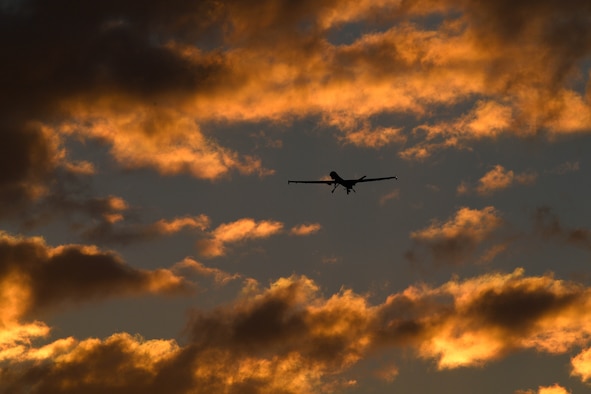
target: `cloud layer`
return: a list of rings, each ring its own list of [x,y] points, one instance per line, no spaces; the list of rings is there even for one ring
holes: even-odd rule
[[[38,199],[48,191],[47,177],[59,167],[75,173],[93,173],[93,164],[70,161],[64,142],[72,137],[105,141],[117,163],[126,168],[150,167],[163,174],[189,173],[198,178],[217,179],[235,171],[244,174],[270,174],[259,158],[223,147],[211,132],[211,122],[243,122],[315,116],[325,125],[336,128],[339,139],[356,145],[378,147],[388,144],[401,144],[401,157],[423,159],[438,149],[453,147],[466,148],[475,140],[496,138],[501,135],[556,135],[591,131],[591,110],[588,104],[582,61],[591,53],[591,30],[588,23],[591,8],[585,0],[570,0],[565,3],[548,0],[518,5],[508,2],[485,3],[467,0],[423,1],[412,4],[396,0],[368,3],[322,1],[295,6],[288,2],[262,2],[256,15],[241,1],[202,2],[197,5],[156,1],[145,7],[131,1],[97,3],[81,8],[76,2],[65,0],[51,7],[41,1],[15,2],[0,8],[2,46],[12,57],[0,67],[3,84],[1,129],[4,141],[0,164],[0,199],[15,204]],[[382,30],[363,29],[348,42],[333,42],[334,31],[379,18],[384,24]],[[377,115],[405,115],[409,120],[404,124],[375,124]],[[432,24],[415,23],[431,16],[440,22]],[[469,109],[458,115],[453,109],[459,105]]]
[[[280,392],[291,393],[333,391],[356,382],[339,380],[339,375],[362,359],[371,357],[373,353],[409,349],[418,357],[433,361],[439,369],[480,366],[516,351],[530,349],[553,354],[559,354],[589,346],[591,291],[576,283],[558,280],[549,275],[528,277],[519,269],[509,274],[488,274],[464,280],[452,280],[438,287],[418,285],[390,295],[383,303],[371,305],[365,297],[346,289],[325,298],[314,281],[302,276],[283,278],[262,289],[250,282],[235,302],[212,310],[193,312],[187,325],[188,343],[181,346],[173,340],[149,340],[123,333],[113,335],[103,340],[66,338],[57,340],[41,347],[34,347],[30,343],[6,344],[0,354],[7,366],[2,371],[2,388],[29,388],[33,392],[75,392],[105,390],[120,392],[140,392],[149,388],[156,391],[189,392],[223,392],[244,391],[257,393]],[[572,359],[572,373],[584,380],[589,379],[589,350],[585,350]],[[395,379],[395,365],[384,379]],[[540,388],[540,393],[561,388]],[[43,333],[29,333],[33,338]],[[385,375],[380,369],[376,374]]]

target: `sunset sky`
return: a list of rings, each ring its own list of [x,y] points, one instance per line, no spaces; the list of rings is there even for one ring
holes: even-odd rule
[[[545,394],[588,393],[591,389],[591,2],[587,0],[260,0],[101,0],[0,0],[0,240],[0,393],[364,393]],[[288,184],[287,180],[323,180],[334,170],[345,178],[398,176],[398,180],[359,184],[350,195],[325,185]]]

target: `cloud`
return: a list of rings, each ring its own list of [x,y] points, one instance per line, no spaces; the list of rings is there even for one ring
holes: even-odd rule
[[[64,245],[56,247],[48,246],[42,238],[29,238],[17,237],[1,232],[0,237],[0,280],[2,319],[5,323],[13,322],[24,316],[64,304],[103,299],[115,296],[145,294],[177,294],[190,292],[192,286],[189,282],[167,269],[147,270],[137,269],[127,265],[113,252],[104,252],[94,246],[78,245]]]
[[[309,223],[307,224],[303,224],[295,226],[290,229],[290,233],[291,235],[302,236],[306,236],[318,232],[323,227],[318,223]]]
[[[275,221],[269,221],[263,220],[258,222],[250,218],[243,218],[236,221],[222,224],[210,232],[208,238],[199,240],[196,245],[202,255],[208,257],[216,257],[224,255],[228,244],[238,243],[246,240],[253,239],[267,238],[282,231],[283,227],[283,223]]]
[[[163,175],[174,175],[182,173],[188,173],[198,178],[214,180],[226,175],[231,170],[237,170],[244,174],[268,175],[273,172],[263,168],[260,159],[249,156],[242,156],[232,150],[222,147],[211,138],[206,137],[201,131],[195,119],[177,110],[153,108],[142,108],[141,102],[133,105],[134,116],[123,114],[94,107],[90,110],[77,108],[73,116],[77,117],[75,123],[62,125],[58,132],[64,135],[76,135],[83,138],[94,138],[108,143],[112,146],[111,153],[124,168],[153,168]]]
[[[363,128],[356,131],[345,129],[345,135],[340,139],[344,142],[363,147],[379,148],[392,143],[397,143],[399,144],[405,142],[407,138],[402,133],[402,128],[379,127],[369,130],[370,125],[366,123]]]
[[[587,348],[580,353],[576,356],[571,359],[572,371],[570,375],[579,376],[582,381],[586,382],[591,379],[591,348]]]
[[[229,245],[243,242],[247,240],[260,239],[267,238],[284,232],[284,225],[282,222],[267,220],[256,221],[251,218],[243,218],[232,222],[222,224],[213,230],[209,231],[206,238],[197,241],[197,248],[202,255],[209,258],[222,256],[226,254]],[[320,230],[321,225],[316,223],[309,223],[294,226],[289,230],[289,234],[299,236],[305,236],[315,233]]]
[[[357,361],[370,340],[362,334],[366,330],[365,299],[346,290],[327,299],[321,298],[317,285],[306,277],[281,278],[265,290],[251,290],[231,305],[208,312],[194,312],[188,326],[189,342],[182,347],[172,340],[149,340],[123,333],[115,334],[103,340],[92,338],[80,341],[70,338],[55,341],[38,349],[29,344],[7,359],[9,368],[3,368],[0,388],[7,391],[25,388],[32,392],[87,392],[91,391],[128,392],[187,392],[196,387],[206,392],[280,392],[290,393],[313,392],[330,392],[351,382],[342,382],[335,375]]]
[[[569,161],[563,163],[548,171],[550,173],[561,175],[572,172],[575,172],[580,170],[580,165],[579,161]]]
[[[582,227],[576,228],[564,228],[558,216],[554,214],[551,208],[547,206],[543,206],[537,208],[533,215],[534,232],[542,237],[546,239],[552,239],[571,245],[587,249],[591,249],[591,230]]]
[[[396,199],[398,199],[400,196],[400,191],[401,190],[397,189],[393,191],[380,197],[379,203],[382,205],[386,204],[389,200]]]
[[[57,169],[88,175],[94,173],[93,163],[68,160],[67,139],[97,139],[106,143],[118,164],[127,168],[151,168],[165,175],[187,174],[209,180],[227,177],[232,173],[266,175],[272,173],[258,158],[223,146],[215,137],[215,124],[266,121],[286,121],[299,117],[317,116],[322,124],[338,128],[337,139],[357,145],[377,148],[392,143],[401,145],[400,156],[411,159],[426,159],[437,149],[454,148],[469,149],[473,140],[494,139],[504,134],[521,136],[548,135],[550,140],[563,134],[590,132],[591,110],[581,86],[585,72],[582,61],[591,53],[588,19],[591,9],[584,0],[569,0],[567,5],[548,0],[508,10],[508,5],[456,0],[410,4],[393,1],[371,2],[307,2],[299,4],[263,2],[257,14],[237,1],[191,3],[156,1],[146,8],[125,0],[122,4],[100,3],[82,11],[67,2],[58,10],[36,0],[0,10],[3,22],[1,46],[11,53],[11,61],[0,65],[3,78],[2,119],[3,150],[0,155],[0,200],[13,209],[46,196]],[[352,23],[364,27],[347,43],[331,42],[335,31]],[[442,22],[422,27],[415,18],[431,16]],[[64,33],[64,24],[75,19],[75,34]],[[373,26],[377,16],[385,26],[378,32]],[[39,67],[38,59],[49,59],[45,67]]]
[[[419,356],[436,360],[440,369],[454,368],[462,366],[477,366],[499,358],[512,351],[519,349],[533,349],[554,354],[559,354],[586,343],[588,339],[587,327],[589,315],[584,311],[589,300],[589,290],[576,283],[560,281],[548,275],[539,277],[523,277],[523,270],[517,270],[511,274],[487,274],[460,282],[453,280],[437,288],[423,286],[411,287],[401,293],[390,296],[380,309],[385,327],[383,340],[390,343],[403,343],[411,345],[417,349]]]
[[[537,173],[529,171],[517,174],[511,170],[507,170],[501,165],[496,165],[480,179],[474,189],[480,196],[487,196],[504,189],[508,188],[514,184],[521,184],[528,185],[534,183],[537,177]],[[471,191],[471,187],[466,182],[462,182],[457,189],[458,194],[467,194]]]
[[[539,387],[539,391],[538,394],[568,394],[571,392],[569,391],[563,387],[557,384],[553,384],[555,385],[544,387]]]
[[[183,346],[172,340],[149,340],[123,333],[115,334],[103,340],[64,338],[39,347],[25,341],[10,343],[0,354],[6,366],[2,371],[1,388],[28,388],[32,392],[50,392],[60,389],[66,392],[97,391],[143,392],[147,390],[184,392],[195,386],[209,392],[241,391],[260,393],[280,391],[288,393],[327,392],[351,383],[341,379],[341,374],[363,359],[370,359],[374,353],[401,351],[436,363],[438,369],[481,366],[516,351],[530,349],[551,354],[562,354],[576,348],[587,346],[591,337],[590,289],[580,284],[556,279],[551,275],[525,276],[522,269],[507,274],[494,273],[461,280],[453,279],[437,287],[419,284],[388,296],[384,302],[372,306],[366,297],[345,288],[327,297],[323,296],[315,282],[303,276],[281,278],[262,289],[255,283],[246,283],[241,295],[234,302],[207,311],[193,310],[186,328],[187,340]],[[572,359],[574,374],[586,380],[585,364],[588,358],[586,350]],[[400,372],[395,365],[375,369],[371,374],[390,381]],[[46,335],[42,328],[39,333],[29,332],[30,339]],[[556,386],[540,387],[540,391],[561,388]]]
[[[19,212],[21,208],[27,204],[38,200],[47,194],[48,186],[46,178],[57,165],[59,154],[56,142],[48,132],[37,123],[31,122],[21,125],[16,125],[3,119],[0,123],[0,130],[4,142],[0,148],[0,206],[0,217],[9,216],[15,212]]]
[[[429,227],[412,232],[410,236],[414,243],[413,247],[406,254],[411,261],[416,261],[419,257],[419,253],[425,249],[435,262],[441,262],[453,264],[460,264],[473,257],[480,244],[493,240],[495,231],[502,226],[503,222],[499,212],[493,207],[489,206],[481,210],[464,207],[458,209],[454,216],[444,223],[434,220]],[[484,258],[495,250],[495,254],[501,251],[498,245],[489,250],[480,258]]]
[[[531,390],[519,390],[514,393],[517,394],[568,394],[571,392],[566,389],[558,384],[555,384],[551,386],[540,386],[537,391]]]
[[[178,217],[170,220],[162,219],[149,224],[122,222],[123,218],[122,213],[115,216],[109,216],[95,224],[82,229],[82,234],[85,239],[96,243],[117,244],[121,244],[125,245],[130,243],[150,240],[159,237],[172,235],[187,229],[203,232],[210,226],[210,218],[203,214],[195,216],[190,216]]]
[[[158,374],[182,352],[174,340],[145,340],[138,336],[132,336],[126,333],[119,333],[102,340],[92,338],[80,341],[70,337],[57,341],[38,349],[30,349],[20,355],[20,363],[13,363],[20,368],[2,370],[3,380],[0,386],[5,392],[21,392],[25,386],[30,393],[52,393],[63,392],[68,393],[100,391],[138,393],[144,390],[159,392],[164,392],[164,386],[157,381]],[[23,369],[27,372],[22,374]]]
[[[184,277],[189,277],[188,273],[198,274],[198,276],[213,277],[216,284],[223,285],[233,280],[242,278],[242,275],[238,274],[231,274],[216,268],[208,267],[201,263],[189,257],[187,257],[180,262],[175,264],[171,269],[174,272],[185,273]]]

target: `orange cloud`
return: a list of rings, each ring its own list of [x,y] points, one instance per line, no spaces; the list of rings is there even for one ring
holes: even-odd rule
[[[410,236],[416,245],[406,255],[412,260],[417,258],[417,254],[422,249],[427,249],[435,261],[445,262],[457,264],[463,262],[475,252],[478,246],[486,241],[491,240],[495,230],[499,228],[503,222],[498,211],[494,207],[490,206],[480,210],[463,207],[459,209],[452,218],[445,222],[433,221],[431,225],[424,229],[412,232]]]
[[[569,391],[563,387],[557,384],[553,384],[555,385],[544,387],[539,387],[539,389],[538,394],[568,394],[571,392]]]
[[[154,226],[159,233],[166,234],[173,234],[180,231],[184,228],[198,229],[203,230],[207,229],[210,223],[210,219],[204,214],[194,217],[188,217],[176,218],[170,221],[162,219],[155,223]]]
[[[584,311],[591,299],[589,290],[577,284],[556,280],[550,276],[534,277],[523,277],[523,270],[517,270],[511,274],[490,274],[463,281],[451,281],[438,288],[420,287],[410,287],[403,292],[389,297],[385,304],[380,307],[386,329],[384,340],[395,343],[402,341],[415,347],[421,357],[436,359],[439,369],[453,368],[464,366],[477,366],[499,358],[516,349],[533,349],[550,353],[563,353],[574,347],[587,343],[588,327],[591,316]]]
[[[147,167],[168,175],[183,173],[210,180],[226,177],[232,173],[265,175],[271,173],[258,158],[226,147],[215,139],[215,124],[276,120],[284,122],[297,117],[318,116],[322,124],[338,128],[337,138],[348,143],[377,148],[390,144],[401,144],[401,158],[425,160],[436,150],[451,148],[469,149],[475,139],[494,139],[502,135],[547,135],[551,140],[565,134],[590,132],[591,109],[582,86],[586,72],[582,62],[591,52],[587,20],[591,11],[585,0],[572,0],[572,7],[545,0],[525,9],[523,4],[509,10],[504,4],[454,0],[416,2],[378,1],[317,2],[297,6],[264,2],[256,14],[242,4],[226,1],[193,5],[175,3],[162,14],[161,1],[146,10],[131,6],[115,12],[110,4],[97,5],[94,16],[58,12],[36,2],[29,13],[8,26],[5,37],[17,37],[4,44],[19,46],[10,64],[3,64],[0,75],[16,76],[23,84],[5,80],[4,117],[1,123],[6,148],[0,154],[0,198],[11,210],[0,211],[3,216],[44,196],[58,166],[76,174],[92,174],[92,163],[70,161],[63,141],[71,136],[105,141],[118,164],[130,168]],[[368,27],[346,42],[334,42],[335,32],[351,23]],[[76,36],[64,37],[59,26],[75,17],[82,22]],[[39,71],[39,65],[29,60],[59,52],[52,66]],[[430,17],[442,21],[436,25],[421,26],[416,17]],[[384,24],[378,33],[372,24],[377,16]],[[20,35],[19,30],[33,26],[31,36]],[[403,116],[404,120],[380,121],[381,116],[389,119]],[[211,50],[198,44],[213,41]],[[55,25],[44,26],[46,20],[55,21]],[[45,37],[42,43],[30,37]],[[70,60],[82,56],[74,66]],[[467,110],[458,115],[459,105]],[[110,18],[116,12],[121,19]]]
[[[557,384],[553,384],[555,385],[543,387],[545,386],[540,386],[537,391],[533,390],[518,390],[514,393],[516,394],[567,394],[571,393],[568,391],[563,387]]]
[[[283,227],[283,223],[275,221],[269,221],[263,220],[258,222],[250,218],[244,218],[236,221],[219,225],[217,228],[210,232],[209,238],[198,241],[197,246],[201,254],[207,257],[215,257],[224,255],[228,244],[238,243],[245,240],[254,239],[267,238],[282,231]]]
[[[367,304],[364,298],[349,291],[344,291],[327,299],[323,298],[314,282],[304,277],[281,278],[264,291],[252,289],[231,305],[208,312],[194,312],[188,328],[191,337],[189,343],[181,348],[174,340],[149,340],[123,333],[113,335],[103,340],[90,338],[80,341],[70,338],[58,340],[38,348],[28,344],[21,349],[17,357],[7,358],[9,368],[2,370],[3,377],[0,386],[4,391],[26,388],[35,393],[58,391],[74,392],[91,391],[122,391],[186,392],[196,387],[207,392],[239,391],[300,393],[305,392],[329,392],[344,385],[352,385],[352,381],[343,381],[336,375],[356,362],[370,343],[368,334]]]
[[[484,195],[488,195],[496,191],[504,189],[508,187],[513,183],[530,184],[536,179],[537,174],[533,173],[529,173],[515,174],[512,170],[507,171],[502,165],[496,165],[493,169],[484,175],[479,181],[479,183],[476,189],[479,194]]]
[[[65,124],[60,127],[59,132],[65,135],[75,134],[84,137],[96,138],[109,143],[112,147],[112,154],[121,165],[131,168],[151,167],[166,175],[189,173],[198,178],[216,179],[235,169],[245,174],[257,173],[261,175],[271,173],[261,166],[260,160],[250,157],[241,157],[237,153],[222,147],[202,133],[195,119],[177,110],[171,109],[143,108],[140,102],[133,107],[133,114],[116,112],[96,106],[86,109],[77,104],[72,110],[75,123]]]
[[[126,391],[140,389],[163,391],[162,385],[158,386],[157,376],[166,365],[178,357],[181,350],[174,340],[145,340],[138,336],[132,336],[126,333],[119,333],[102,340],[96,339],[77,340],[73,338],[61,339],[37,349],[30,348],[20,356],[20,368],[25,367],[36,376],[19,375],[17,370],[4,370],[3,375],[6,379],[0,384],[0,388],[8,392],[21,390],[24,386],[34,393],[53,392],[76,392],[97,390],[106,391]]]
[[[591,348],[589,348],[584,350],[576,356],[571,359],[572,370],[571,375],[578,376],[581,380],[585,382],[591,380]]]
[[[511,170],[507,170],[501,165],[496,165],[480,179],[474,188],[478,194],[485,196],[490,195],[497,191],[505,189],[516,183],[526,185],[534,183],[537,178],[537,173],[533,172],[525,172],[518,174]],[[471,193],[472,187],[467,182],[463,181],[457,188],[457,193],[461,195]]]
[[[305,236],[318,232],[323,227],[318,223],[311,223],[309,224],[303,224],[295,226],[291,228],[290,233],[292,235],[301,236]]]
[[[239,391],[272,392],[281,389],[287,393],[322,392],[355,383],[341,379],[341,374],[362,359],[370,358],[375,351],[384,352],[404,349],[419,357],[435,361],[439,369],[479,366],[521,349],[531,349],[552,354],[560,354],[587,345],[591,336],[591,290],[579,284],[556,279],[549,275],[528,277],[520,269],[508,274],[487,274],[463,280],[454,279],[437,287],[417,285],[391,295],[382,303],[372,306],[366,297],[345,289],[326,297],[321,294],[317,283],[305,277],[281,278],[262,290],[250,280],[236,301],[209,311],[193,311],[186,329],[189,336],[187,343],[181,346],[173,340],[147,340],[124,333],[115,334],[103,340],[64,338],[36,348],[28,338],[47,336],[46,328],[41,324],[38,332],[23,326],[22,341],[5,341],[0,356],[7,367],[2,370],[1,390],[30,388],[33,393],[68,389],[73,392],[90,391],[168,391],[182,392],[197,387],[209,392]],[[587,380],[588,350],[572,359],[573,374]],[[394,380],[399,372],[395,365],[375,370],[372,374],[388,381]],[[559,386],[540,387],[538,392],[561,392]],[[204,268],[186,259],[187,267]]]
[[[224,285],[230,281],[237,279],[242,278],[242,275],[238,274],[230,274],[226,272],[219,269],[215,268],[208,267],[201,263],[191,258],[188,257],[180,262],[175,264],[172,268],[172,272],[191,272],[196,274],[200,276],[213,277],[215,282],[218,284]],[[188,275],[182,275],[185,277]]]

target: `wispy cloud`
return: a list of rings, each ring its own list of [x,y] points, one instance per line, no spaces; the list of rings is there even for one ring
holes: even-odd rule
[[[543,206],[537,208],[533,215],[534,231],[536,234],[547,239],[551,239],[571,245],[587,249],[591,249],[591,230],[583,227],[571,228],[565,228],[558,217],[549,206]]]
[[[282,222],[271,220],[263,220],[257,221],[251,218],[243,218],[232,222],[222,224],[210,231],[206,232],[205,237],[197,241],[197,247],[202,256],[209,258],[223,256],[228,252],[228,248],[232,245],[242,243],[248,240],[263,239],[286,232],[291,235],[296,236],[307,236],[318,232],[321,228],[320,223],[305,223],[293,226],[289,231],[285,231],[285,226]]]
[[[381,196],[379,201],[380,205],[384,205],[385,204],[389,201],[393,199],[398,199],[400,196],[400,191],[401,190],[397,189],[393,191],[382,196]]]
[[[183,277],[190,277],[190,274],[194,274],[205,277],[212,277],[216,284],[223,285],[233,280],[242,278],[242,275],[238,274],[231,274],[217,268],[209,267],[205,266],[204,264],[189,257],[187,257],[180,262],[175,264],[171,269],[174,273],[181,273]]]
[[[159,237],[172,235],[184,230],[195,230],[199,232],[203,232],[210,226],[210,218],[203,214],[194,216],[185,216],[172,219],[161,219],[153,223],[145,224],[135,222],[123,221],[123,213],[106,215],[106,220],[87,226],[81,230],[83,237],[87,240],[92,242],[110,244],[127,244],[155,239]]]
[[[568,161],[559,165],[548,171],[550,173],[561,175],[572,172],[575,172],[580,170],[580,162],[578,161]]]
[[[226,254],[228,245],[238,243],[247,240],[267,238],[281,232],[284,226],[281,222],[269,220],[262,220],[258,222],[251,218],[243,218],[236,221],[222,224],[210,232],[207,238],[198,241],[197,246],[201,254],[206,257],[217,257]]]

